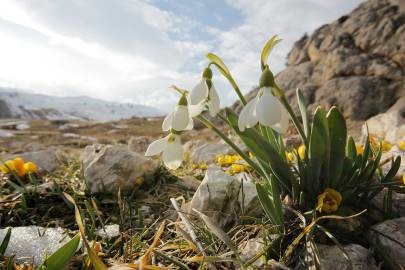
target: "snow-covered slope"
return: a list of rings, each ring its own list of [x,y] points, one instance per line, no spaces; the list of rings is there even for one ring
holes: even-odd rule
[[[164,114],[157,109],[143,105],[126,103],[109,102],[87,96],[69,97],[60,97],[28,93],[11,89],[0,88],[0,118],[46,119],[52,120],[61,119],[85,119],[103,121],[126,119],[133,117],[143,117],[158,116]]]

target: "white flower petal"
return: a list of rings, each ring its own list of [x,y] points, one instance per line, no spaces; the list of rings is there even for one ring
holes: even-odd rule
[[[195,105],[189,105],[189,111],[190,117],[195,117],[201,114],[201,113],[204,109],[204,104],[202,103]]]
[[[275,124],[280,121],[281,117],[281,105],[279,101],[272,94],[270,88],[265,88],[262,95],[259,99],[257,104],[256,109],[257,118],[260,124],[267,126],[270,126]]]
[[[166,167],[172,170],[179,168],[183,160],[183,147],[181,143],[179,135],[178,137],[177,135],[175,140],[167,143],[166,147],[163,152],[162,158],[164,163]]]
[[[258,101],[258,97],[256,95],[256,97],[248,102],[242,109],[239,116],[238,122],[238,126],[240,131],[244,131],[246,127],[253,127],[258,121],[256,115],[256,106]]]
[[[175,111],[173,115],[173,117],[171,125],[172,128],[177,131],[181,131],[185,129],[187,126],[189,122],[190,117],[189,116],[188,106],[178,106]]]
[[[215,85],[212,85],[209,91],[209,99],[208,106],[209,112],[212,117],[216,116],[216,115],[220,110],[220,100],[217,92],[214,86]]]
[[[189,104],[194,105],[196,105],[204,101],[208,96],[208,87],[206,82],[203,78],[192,90],[190,93],[189,98]]]
[[[287,130],[289,126],[289,115],[286,109],[281,105],[282,106],[281,113],[281,117],[280,121],[276,124],[271,127],[277,132],[281,134],[284,134]]]
[[[162,129],[163,131],[167,131],[171,129],[173,118],[173,116],[175,112],[172,112],[168,114],[165,118],[162,124]]]
[[[187,130],[192,130],[194,126],[194,122],[192,118],[190,116],[189,121],[189,122],[186,128],[184,129]]]
[[[165,137],[152,142],[148,147],[146,151],[145,156],[152,156],[157,155],[164,151],[165,148],[168,140],[168,136]]]

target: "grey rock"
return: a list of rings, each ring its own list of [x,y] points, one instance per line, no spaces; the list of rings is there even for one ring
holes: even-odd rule
[[[234,222],[240,215],[249,216],[258,216],[263,212],[256,192],[255,185],[250,181],[228,175],[219,168],[215,166],[210,166],[207,170],[204,178],[194,195],[188,206],[190,211],[194,208],[206,214],[217,224],[222,227],[224,227]]]
[[[222,142],[215,143],[211,142],[210,143],[206,143],[196,147],[196,148],[192,150],[189,158],[192,163],[200,164],[204,163],[205,164],[210,164],[215,162],[215,160],[216,156],[221,155],[227,154],[234,153],[234,152],[231,147],[226,144]]]
[[[319,263],[321,270],[344,270],[348,269],[365,270],[375,270],[379,269],[376,264],[376,263],[369,250],[359,245],[355,244],[351,244],[344,246],[344,249],[348,255],[351,261],[351,268],[348,262],[344,257],[342,251],[336,246],[332,246],[317,244],[317,247],[320,259]],[[318,269],[312,264],[309,269],[313,270]]]
[[[131,191],[136,185],[137,179],[154,173],[158,166],[156,162],[139,154],[129,151],[125,146],[103,145],[94,144],[86,147],[82,156],[85,177],[87,186],[91,192],[116,192],[119,188],[122,191]]]
[[[21,153],[2,156],[2,160],[14,159],[15,157],[19,157],[23,158],[26,162],[31,161],[35,163],[39,168],[41,170],[48,172],[52,172],[56,171],[64,160],[63,156],[56,149],[52,148],[48,148],[48,149],[36,151],[26,152]]]
[[[109,239],[117,237],[120,235],[120,231],[119,226],[118,224],[113,224],[109,225],[105,225],[104,228],[101,228],[97,230],[95,234],[100,237],[104,239]]]
[[[369,234],[369,240],[377,246],[377,250],[383,253],[383,256],[392,263],[386,266],[387,268],[396,269],[402,269],[405,265],[405,249],[403,245],[405,242],[405,217],[385,221],[372,227],[372,229]],[[375,231],[381,232],[377,234]],[[399,243],[403,244],[401,245]]]
[[[243,261],[248,261],[250,260],[258,254],[264,252],[265,248],[265,243],[264,245],[263,239],[258,238],[254,238],[246,241],[239,245],[240,255]],[[251,265],[254,266],[260,269],[260,268],[264,266],[266,262],[264,256],[262,256]]]
[[[16,262],[21,263],[32,263],[37,266],[43,261],[43,259],[50,255],[63,245],[68,242],[71,238],[66,234],[62,228],[47,228],[35,226],[29,226],[25,227],[16,227],[12,228],[10,241],[4,255],[9,256],[15,255]],[[8,229],[0,229],[0,243],[1,243]]]
[[[128,146],[129,150],[134,152],[141,153],[145,153],[147,149],[150,144],[154,139],[148,136],[133,136],[129,139],[128,144]]]

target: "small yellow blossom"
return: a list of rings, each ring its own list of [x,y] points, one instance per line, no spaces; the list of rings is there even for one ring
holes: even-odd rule
[[[1,171],[5,174],[11,173],[11,172],[15,170],[14,161],[12,160],[7,160],[1,167]]]
[[[405,141],[401,141],[398,145],[398,146],[401,151],[405,151]]]
[[[287,161],[290,162],[294,162],[295,160],[295,155],[291,152],[289,152],[285,151]]]
[[[15,170],[18,176],[21,177],[25,176],[26,172],[25,171],[24,164],[25,164],[24,160],[20,157],[18,157],[13,160],[14,164]]]
[[[388,151],[392,148],[392,144],[385,140],[382,140],[381,142],[382,150],[383,152],[387,152]]]
[[[303,160],[305,157],[305,153],[306,149],[305,145],[300,145],[298,149],[298,154],[301,160]]]
[[[356,145],[356,151],[357,155],[362,155],[364,151],[364,147],[361,145]]]
[[[37,165],[34,163],[30,161],[24,164],[24,169],[26,173],[37,173],[38,169]]]
[[[204,163],[202,164],[200,164],[199,167],[200,169],[205,170],[208,168],[208,165]]]
[[[331,213],[337,211],[340,205],[342,200],[342,196],[339,192],[335,190],[330,188],[326,188],[324,192],[322,194],[318,195],[318,200],[316,210],[320,212]]]

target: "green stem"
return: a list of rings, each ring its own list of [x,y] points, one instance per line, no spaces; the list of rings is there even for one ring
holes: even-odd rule
[[[235,144],[223,133],[216,127],[206,118],[205,117],[200,115],[195,118],[208,128],[212,130],[219,136],[243,158],[247,163],[259,173],[260,173],[261,175],[262,171],[258,165],[244,152]]]
[[[305,145],[307,145],[308,141],[302,126],[300,122],[296,116],[285,95],[284,96],[284,91],[277,86],[276,87],[278,92],[283,94],[280,95],[279,98],[281,102],[284,106],[288,112],[290,116],[292,121],[301,137]]]
[[[238,86],[230,73],[223,70],[220,66],[213,62],[212,61],[209,65],[209,66],[213,64],[214,65],[219,69],[221,73],[230,83],[234,89],[243,105],[246,105],[247,103],[247,102]]]

